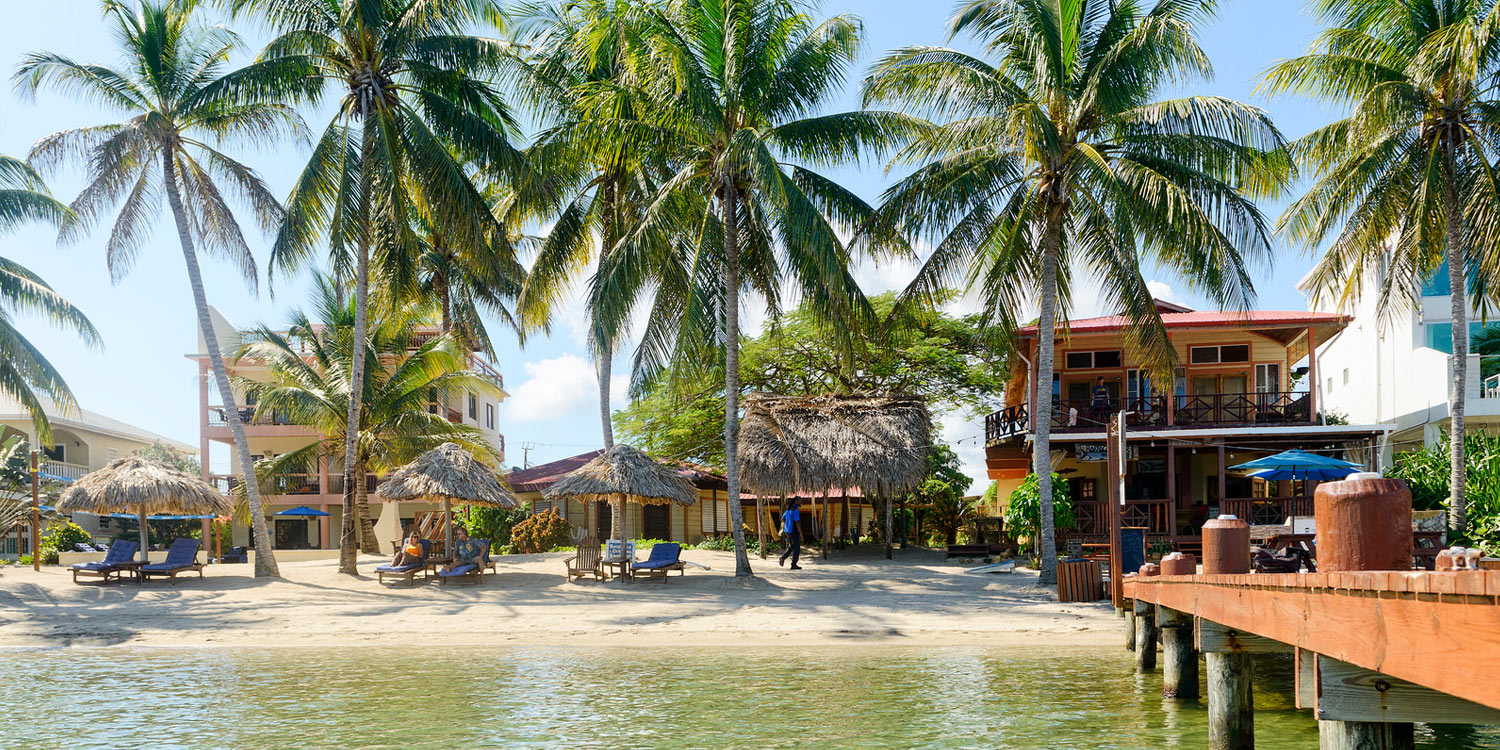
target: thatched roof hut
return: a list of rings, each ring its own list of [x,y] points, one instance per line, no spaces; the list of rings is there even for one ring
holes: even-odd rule
[[[127,456],[115,460],[75,481],[63,493],[56,504],[58,513],[86,512],[100,514],[134,512],[139,516],[141,537],[140,553],[142,561],[148,561],[147,515],[151,513],[226,516],[232,513],[233,503],[216,490],[196,477],[161,463],[138,456]]]
[[[893,396],[840,396],[788,397],[754,394],[745,400],[746,412],[740,427],[738,455],[741,486],[760,495],[815,493],[848,487],[859,487],[866,495],[893,497],[916,489],[927,477],[931,419],[922,399]]]
[[[675,468],[656,461],[640,450],[624,444],[617,444],[547,488],[542,495],[546,498],[574,497],[586,502],[626,500],[648,505],[672,503],[682,506],[691,506],[697,503],[697,492],[692,483]]]
[[[59,513],[85,512],[99,514],[127,512],[159,514],[214,515],[231,515],[233,508],[232,502],[215,489],[196,477],[158,462],[137,456],[126,456],[115,460],[75,481],[64,491],[56,504]]]
[[[376,491],[383,499],[399,501],[444,502],[514,509],[521,507],[522,503],[497,473],[457,444],[447,442],[424,453],[412,461],[389,474]]]

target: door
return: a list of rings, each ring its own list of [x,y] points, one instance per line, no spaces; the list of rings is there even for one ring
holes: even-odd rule
[[[643,538],[654,539],[670,540],[670,514],[671,506],[666,504],[652,504],[643,506],[643,529],[642,534]]]
[[[1276,411],[1279,406],[1281,388],[1280,365],[1276,363],[1269,363],[1255,365],[1255,385],[1257,420],[1274,419],[1277,415]]]
[[[308,545],[308,528],[306,519],[276,519],[275,534],[275,549],[306,549]]]
[[[595,501],[595,538],[599,540],[605,540],[611,538],[612,513],[612,508],[611,504],[605,501]]]
[[[1239,374],[1227,374],[1222,376],[1220,390],[1222,403],[1221,408],[1220,421],[1229,422],[1247,422],[1252,421],[1253,413],[1249,396],[1248,377],[1244,372]]]

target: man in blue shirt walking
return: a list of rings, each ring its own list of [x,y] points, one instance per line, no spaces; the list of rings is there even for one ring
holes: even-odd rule
[[[784,566],[789,555],[792,562],[791,569],[800,570],[799,562],[801,549],[799,501],[794,498],[787,509],[782,514],[782,523],[783,531],[787,544],[786,550],[780,558],[779,564]]]

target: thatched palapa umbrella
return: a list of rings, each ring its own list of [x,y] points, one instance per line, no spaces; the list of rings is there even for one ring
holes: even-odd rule
[[[671,503],[686,507],[694,505],[698,498],[696,489],[677,469],[656,461],[640,450],[626,444],[616,444],[578,469],[570,473],[544,491],[543,496],[550,500],[571,497],[586,502],[609,501],[621,520],[621,549],[624,549],[625,526],[622,505],[627,501],[646,505]]]
[[[377,494],[390,501],[440,502],[444,510],[446,551],[451,555],[453,548],[453,527],[451,521],[451,507],[453,503],[515,509],[521,507],[522,503],[498,474],[463,448],[452,442],[446,442],[430,450],[393,472],[376,489]]]
[[[75,481],[65,490],[56,504],[58,513],[86,512],[100,514],[135,512],[139,516],[141,535],[141,561],[148,562],[147,515],[152,514],[170,514],[227,516],[233,512],[233,503],[222,494],[196,477],[156,461],[137,456],[127,456],[110,462],[106,466]]]
[[[810,397],[788,397],[763,394],[746,397],[746,414],[741,423],[738,456],[741,484],[760,498],[767,494],[822,493],[824,501],[824,554],[826,558],[827,495],[832,490],[858,486],[865,495],[885,498],[885,529],[887,558],[891,550],[892,500],[919,487],[928,474],[928,450],[931,440],[931,420],[923,400],[914,397],[866,395],[830,395]]]

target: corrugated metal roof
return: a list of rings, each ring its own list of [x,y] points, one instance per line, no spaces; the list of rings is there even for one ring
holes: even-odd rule
[[[1161,317],[1166,329],[1268,327],[1310,325],[1343,325],[1353,320],[1350,316],[1334,313],[1302,311],[1273,311],[1229,312],[1190,311],[1177,313],[1163,313]],[[1123,329],[1133,324],[1129,316],[1115,315],[1069,321],[1068,330],[1073,334],[1096,333]],[[1037,324],[1020,328],[1017,335],[1021,337],[1036,337],[1038,329]]]

